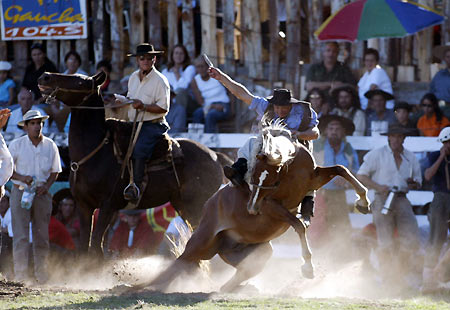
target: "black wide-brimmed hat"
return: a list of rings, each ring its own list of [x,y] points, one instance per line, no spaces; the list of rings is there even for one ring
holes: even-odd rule
[[[364,95],[366,98],[370,99],[375,95],[382,95],[385,99],[386,101],[394,99],[394,96],[391,94],[387,92],[380,89],[374,89],[376,90],[371,90],[367,91]]]
[[[345,130],[346,135],[352,135],[355,129],[355,126],[352,120],[348,118],[342,116],[336,115],[323,115],[319,120],[319,125],[318,125],[320,132],[326,131],[325,130],[329,123],[333,121],[337,121],[341,123]]]
[[[153,45],[147,43],[143,43],[139,45],[138,45],[136,49],[136,53],[134,54],[127,54],[128,57],[139,56],[148,54],[153,55],[157,55],[162,54],[165,52],[163,51],[159,51],[155,50]]]
[[[397,123],[393,123],[395,124],[390,124],[388,128],[388,131],[384,133],[382,133],[379,135],[387,136],[395,134],[402,134],[406,136],[414,135],[413,130],[408,128],[406,128]]]
[[[407,102],[403,101],[401,101],[396,103],[395,103],[394,107],[394,111],[398,110],[399,109],[404,109],[408,111],[409,113],[412,109],[411,104],[410,106]]]
[[[272,96],[269,96],[265,98],[272,104],[282,106],[299,103],[306,103],[305,101],[301,101],[296,99],[292,97],[291,92],[290,90],[282,88],[278,89],[274,89],[274,92]]]

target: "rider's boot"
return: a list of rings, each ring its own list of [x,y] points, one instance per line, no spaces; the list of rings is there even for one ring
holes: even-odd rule
[[[124,192],[124,197],[125,199],[134,203],[137,203],[142,190],[141,185],[144,177],[146,160],[145,158],[139,158],[133,160],[133,164],[134,184],[136,186],[130,186],[131,184],[128,186]]]
[[[301,217],[306,227],[309,227],[311,223],[311,219],[314,215],[314,201],[312,196],[305,196],[301,204]]]
[[[238,160],[231,166],[225,166],[224,169],[224,173],[227,178],[236,186],[239,186],[244,184],[244,178],[245,174],[247,171],[247,159],[243,158],[238,158]]]

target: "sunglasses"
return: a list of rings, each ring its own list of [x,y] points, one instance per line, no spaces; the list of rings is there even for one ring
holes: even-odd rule
[[[153,59],[153,56],[139,56],[138,58],[140,61],[149,60],[149,61]]]
[[[430,104],[421,104],[422,107],[427,107],[431,108],[434,106]]]

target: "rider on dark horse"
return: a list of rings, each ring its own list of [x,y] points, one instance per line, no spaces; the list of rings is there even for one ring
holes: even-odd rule
[[[239,99],[247,104],[261,117],[269,117],[269,119],[282,119],[290,131],[297,136],[298,140],[311,150],[310,141],[319,138],[319,133],[317,115],[308,102],[300,101],[291,97],[291,91],[286,89],[275,89],[273,96],[265,98],[253,95],[246,87],[230,78],[228,75],[216,68],[210,66],[209,71],[210,76],[216,79],[220,82],[232,93]],[[238,160],[231,166],[224,166],[224,172],[234,185],[239,186],[243,184],[245,175],[248,169],[248,160],[250,156],[252,147],[252,138],[238,151]],[[310,219],[313,215],[314,201],[314,192],[311,192],[306,195],[301,204],[301,216],[306,226],[310,225]]]
[[[141,187],[144,178],[146,161],[150,158],[157,143],[169,129],[168,125],[165,118],[169,110],[170,87],[167,80],[154,66],[156,59],[156,55],[162,54],[164,51],[156,51],[152,45],[144,43],[137,46],[136,53],[126,55],[136,58],[139,69],[131,74],[128,84],[128,90],[127,97],[131,99],[132,103],[128,106],[128,117],[129,121],[143,122],[141,129],[136,131],[137,139],[132,153],[133,164],[134,186],[128,186],[124,192],[124,198],[134,203],[138,201],[140,193],[143,189]]]

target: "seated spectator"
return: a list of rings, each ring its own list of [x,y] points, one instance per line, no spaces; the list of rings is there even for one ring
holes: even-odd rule
[[[306,76],[306,88],[309,92],[314,88],[318,88],[325,91],[348,84],[356,86],[356,80],[349,68],[345,64],[338,62],[339,46],[337,42],[328,42],[324,44],[323,57],[323,61],[320,63],[313,64],[309,69]]]
[[[443,100],[448,104],[450,104],[450,86],[449,88],[450,82],[450,45],[446,44],[448,45],[440,46],[436,47],[433,52],[436,57],[444,61],[447,67],[443,69],[436,73],[432,80],[430,84],[430,93],[433,93],[439,100]]]
[[[108,89],[111,80],[110,79],[110,75],[112,70],[112,66],[109,60],[105,59],[104,59],[100,61],[99,61],[96,67],[96,73],[98,73],[101,71],[105,72],[107,76],[106,79],[102,85],[101,84],[100,90],[105,93],[106,91],[107,93]]]
[[[11,77],[9,75],[11,68],[12,67],[10,63],[5,61],[0,61],[0,107],[6,107],[12,105],[12,104],[14,97],[14,92],[15,84]]]
[[[187,117],[192,115],[197,106],[197,105],[193,100],[190,93],[189,88],[191,82],[196,73],[193,65],[191,65],[191,61],[188,53],[184,45],[178,44],[173,49],[170,55],[167,68],[162,70],[162,74],[167,77],[171,90],[177,95],[173,105],[169,111],[173,109],[173,107],[178,105],[185,109]]]
[[[18,103],[20,107],[12,111],[11,115],[6,128],[6,132],[24,133],[23,129],[18,124],[23,120],[23,116],[27,112],[32,109],[37,110],[43,115],[48,115],[43,110],[36,106],[33,106],[34,102],[33,97],[33,93],[30,91],[22,88],[19,93],[17,97]],[[48,123],[44,125],[43,132],[46,133],[48,132]]]
[[[141,257],[156,253],[160,242],[155,242],[154,238],[155,236],[151,227],[147,221],[145,213],[141,210],[121,210],[122,217],[123,216],[120,223],[112,237],[109,249],[112,253],[112,256],[116,258],[137,257]]]
[[[76,246],[79,244],[80,232],[80,221],[76,211],[76,206],[73,198],[70,194],[62,199],[59,203],[58,207],[58,211],[55,217],[65,226],[71,237]]]
[[[426,93],[422,98],[420,104],[423,110],[424,115],[419,118],[417,125],[421,135],[424,136],[433,137],[438,136],[440,131],[444,128],[450,125],[450,121],[444,116],[442,111],[439,107],[438,101],[435,95],[431,93]]]
[[[364,53],[364,64],[366,71],[361,78],[358,83],[358,91],[362,109],[365,110],[368,108],[368,100],[365,96],[366,92],[370,90],[380,89],[388,93],[393,94],[392,84],[389,77],[384,69],[378,64],[379,60],[379,54],[377,50],[372,48],[368,48]],[[387,109],[392,109],[394,106],[394,100],[389,100],[386,104]]]
[[[369,99],[371,108],[366,113],[367,118],[366,123],[367,124],[366,131],[366,135],[370,136],[379,135],[383,132],[387,132],[389,125],[394,124],[396,121],[395,115],[393,110],[386,109],[386,101],[394,99],[393,95],[384,91],[380,89],[372,90],[365,93],[365,97]]]
[[[305,101],[310,102],[313,109],[317,114],[319,118],[323,116],[328,114],[331,108],[326,96],[325,93],[318,88],[314,88],[309,92],[308,93],[305,98]]]
[[[396,124],[397,124],[402,127],[411,131],[411,136],[419,136],[419,132],[414,123],[409,117],[409,115],[412,109],[410,105],[406,102],[405,101],[401,101],[401,102],[396,103],[394,107],[394,112],[396,119]]]
[[[193,115],[193,123],[205,123],[205,133],[218,133],[217,122],[228,118],[230,114],[230,101],[225,88],[218,80],[211,78],[208,72],[208,66],[203,58],[204,57],[198,57],[195,62],[195,66],[198,73],[194,78],[191,84],[192,89],[197,102],[202,106],[196,109]]]
[[[170,94],[170,103],[171,101],[170,109],[167,115],[166,116],[166,120],[170,126],[169,133],[174,133],[185,132],[186,130],[186,111],[184,107],[175,103],[174,100],[176,96],[176,95],[171,89]]]
[[[342,116],[352,120],[355,126],[354,136],[363,136],[366,129],[366,116],[364,112],[360,109],[360,104],[358,95],[355,88],[347,85],[336,88],[332,90],[332,96],[336,105],[334,109],[333,108],[330,114]]]
[[[71,112],[70,108],[66,106],[57,99],[47,100],[48,104],[45,108],[46,115],[49,115],[48,128],[47,133],[53,133],[64,132],[68,133],[69,129],[71,116],[70,112]]]
[[[62,73],[67,74],[77,74],[88,75],[85,71],[80,68],[82,61],[80,56],[77,52],[72,50],[68,52],[65,56],[64,61],[67,69]]]
[[[26,88],[32,91],[34,95],[35,100],[40,101],[42,96],[38,87],[37,79],[45,72],[58,72],[54,64],[47,58],[42,44],[38,43],[34,43],[31,47],[31,53],[32,63],[26,67],[25,74],[22,83],[22,87]]]
[[[322,136],[317,140],[313,140],[313,154],[317,165],[324,166],[329,166],[339,164],[348,168],[351,172],[356,173],[359,168],[359,162],[357,153],[345,139],[345,135],[352,135],[355,127],[353,123],[350,119],[336,115],[327,115],[319,118],[319,128]],[[346,202],[346,195],[345,191],[348,186],[346,181],[342,178],[338,177],[329,182],[320,189],[317,195],[322,195],[324,199],[324,205],[317,204],[316,209],[321,207],[325,208],[325,212],[320,213],[326,218],[324,220],[327,231],[323,232],[323,237],[329,241],[335,242],[338,244],[343,244],[350,238],[351,232],[351,227],[349,215],[349,209]],[[340,247],[340,254],[343,256],[348,249],[344,247]]]

